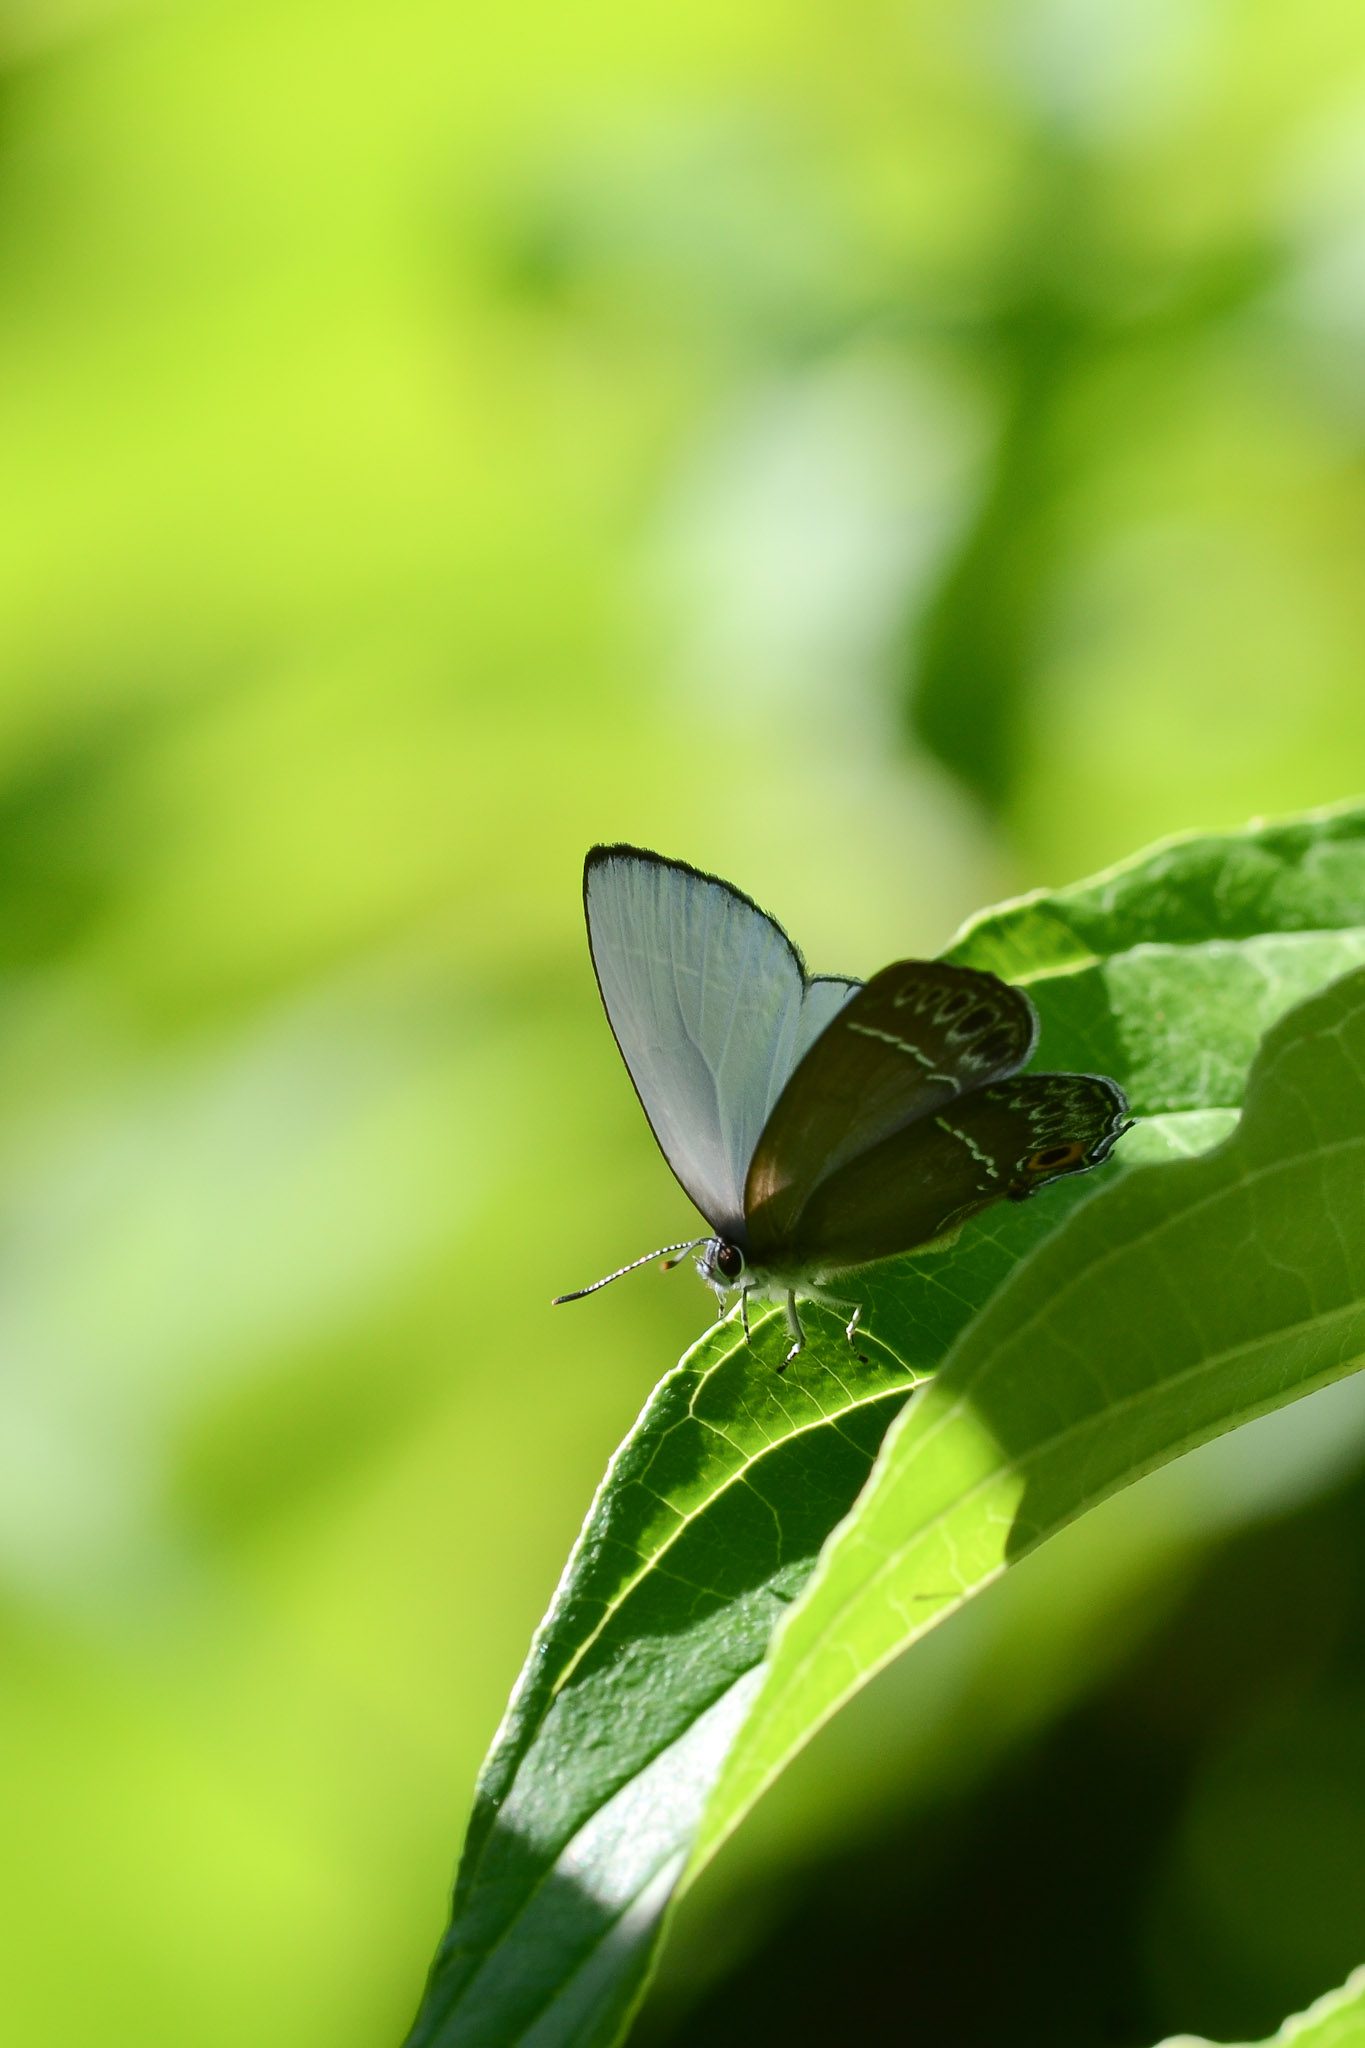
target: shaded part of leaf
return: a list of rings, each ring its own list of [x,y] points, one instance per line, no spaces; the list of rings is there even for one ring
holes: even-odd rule
[[[1354,802],[1228,833],[1191,835],[1161,843],[1083,882],[1009,902],[970,920],[944,957],[1014,979],[1079,965],[1146,943],[1186,945],[1213,939],[1246,939],[1261,933],[1323,930],[1365,925],[1365,802]]]
[[[519,1775],[501,1806],[499,1829],[486,1845],[481,1872],[481,1906],[470,1911],[468,1933],[480,1947],[494,1936],[547,1859],[554,1857],[589,1815],[650,1764],[716,1697],[763,1657],[775,1623],[799,1591],[828,1532],[856,1498],[905,1391],[902,1386],[844,1411],[838,1429],[800,1430],[757,1455],[740,1480],[720,1489],[706,1512],[685,1525],[665,1556],[627,1592],[547,1708],[533,1746],[534,1768]]]
[[[647,1966],[649,1950],[638,1934],[655,1923],[673,1890],[704,1802],[757,1684],[752,1670],[696,1718],[683,1735],[592,1814],[543,1874],[520,1916],[516,1941],[491,1948],[463,1984],[456,2026],[434,2006],[428,2006],[411,2037],[411,2044],[457,2040],[465,2048],[504,2048],[509,2042],[557,2044],[599,2038],[602,2028],[629,2005]]]
[[[569,1669],[584,1656],[609,1616],[652,1560],[664,1556],[690,1518],[760,1453],[792,1430],[822,1419],[826,1409],[807,1392],[805,1379],[786,1381],[772,1371],[781,1356],[757,1328],[755,1351],[749,1352],[734,1324],[709,1332],[657,1387],[607,1469],[481,1773],[462,1863],[461,1885],[467,1883],[483,1837],[492,1826],[522,1759]],[[908,1375],[882,1351],[871,1365],[868,1387],[905,1386]]]
[[[1241,1104],[1250,1067],[1264,1033],[1295,1005],[1365,961],[1365,927],[1265,936],[1239,941],[1218,940],[1184,946],[1144,944],[1089,966],[1043,979],[1030,989],[1043,1027],[1031,1067],[1108,1073],[1125,1089],[1133,1112],[1140,1116]]]
[[[413,2043],[474,2041],[465,2001],[480,1981],[479,2010],[494,1992],[544,1968],[563,1976],[583,1968],[626,1910],[614,1896],[603,1904],[574,1863],[572,1911],[567,1905],[561,1861],[615,1799],[624,1799],[764,1655],[776,1620],[803,1583],[826,1535],[855,1499],[912,1377],[903,1363],[870,1335],[860,1354],[851,1351],[834,1319],[817,1313],[801,1368],[778,1375],[786,1340],[770,1317],[757,1326],[751,1352],[731,1324],[711,1334],[658,1390],[610,1470],[486,1767],[479,1820],[463,1859],[452,1922],[437,1959]],[[694,1826],[701,1795],[678,1810],[684,1833]],[[556,1934],[553,1962],[544,1946]]]
[[[1258,2044],[1242,2044],[1242,2048],[1282,2048],[1282,2044],[1294,2043],[1294,2048],[1365,2048],[1365,1965],[1353,1972],[1345,1984],[1320,1998],[1304,2013],[1290,2016],[1269,2040]],[[1220,2048],[1198,2037],[1184,2035],[1168,2038],[1158,2048]]]
[[[1233,1136],[1213,1153],[1125,1172],[1021,1263],[955,1345],[936,1380],[913,1399],[889,1436],[866,1492],[832,1541],[774,1644],[764,1686],[709,1807],[695,1863],[707,1856],[787,1760],[856,1688],[947,1609],[929,1595],[954,1584],[965,1597],[1085,1507],[1192,1446],[1354,1369],[1365,1355],[1365,970],[1358,970],[1290,1014],[1271,1034],[1252,1072],[1244,1115]]]
[[[969,1221],[954,1240],[944,1247],[886,1261],[840,1280],[839,1292],[862,1304],[867,1327],[895,1331],[898,1352],[923,1374],[936,1370],[953,1342],[1019,1262],[1051,1232],[1061,1227],[1073,1211],[1122,1174],[1127,1136],[1113,1159],[1091,1173],[1057,1181],[1028,1203],[998,1203]]]

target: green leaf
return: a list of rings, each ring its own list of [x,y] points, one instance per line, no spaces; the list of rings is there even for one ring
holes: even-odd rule
[[[1260,936],[1239,942],[1214,941],[1184,946],[1143,944],[1094,964],[1033,982],[1029,988],[1043,1026],[1033,1068],[1107,1073],[1121,1081],[1137,1116],[1163,1115],[1178,1110],[1240,1106],[1251,1062],[1266,1030],[1297,1003],[1365,961],[1365,929],[1357,928]]]
[[[1294,2043],[1296,2048],[1365,2048],[1365,1966],[1353,1972],[1346,1984],[1320,1998],[1305,2012],[1288,2018],[1270,2039],[1258,2044],[1242,2044],[1242,2048],[1279,2048],[1279,2044]],[[1159,2048],[1219,2048],[1216,2044],[1183,2034],[1159,2044]]]
[[[873,1477],[775,1641],[764,1682],[740,1730],[698,1837],[697,1861],[710,1854],[790,1757],[851,1693],[931,1624],[1088,1506],[1196,1444],[1353,1370],[1365,1355],[1365,970],[1358,970],[1294,1012],[1271,1033],[1252,1073],[1243,1120],[1225,1145],[1205,1156],[1133,1170],[1086,1203],[1001,1285],[889,1436]]]
[[[1239,940],[1265,933],[1332,929],[1365,923],[1365,804],[1354,802],[1233,833],[1182,836],[1143,852],[1091,879],[1053,892],[1041,891],[972,918],[946,956],[1018,980],[1078,965],[1149,942],[1184,945],[1215,939]]]
[[[752,1353],[733,1324],[715,1330],[660,1385],[610,1467],[481,1777],[452,1920],[412,2043],[556,2040],[594,2039],[628,2003],[649,1957],[645,1946],[625,1969],[619,1916],[662,1906],[686,1858],[703,1800],[732,1736],[775,1623],[805,1578],[828,1531],[853,1503],[914,1373],[872,1337],[853,1354],[830,1318],[812,1317],[812,1362],[781,1375],[786,1326],[770,1315],[756,1325]]]
[[[746,1710],[775,1627],[809,1576],[821,1547],[865,1485],[887,1428],[910,1391],[1019,1260],[1118,1166],[1050,1189],[1049,1200],[994,1210],[950,1252],[890,1268],[890,1292],[871,1296],[896,1330],[896,1345],[866,1329],[852,1352],[835,1317],[806,1309],[807,1352],[781,1373],[788,1337],[781,1312],[755,1317],[752,1351],[732,1323],[710,1332],[657,1388],[608,1470],[480,1777],[452,1914],[408,2048],[475,2048],[611,2041],[646,1978],[662,1916],[687,1860],[708,1797]],[[1178,1156],[1190,1118],[1145,1127],[1148,1146]]]
[[[1108,1167],[977,1219],[952,1250],[871,1269],[855,1290],[867,1307],[856,1353],[832,1318],[811,1311],[809,1350],[781,1377],[782,1324],[765,1317],[748,1352],[731,1325],[709,1334],[659,1387],[608,1472],[484,1769],[462,1861],[452,1923],[438,1956],[410,2048],[608,2043],[619,2036],[647,1972],[663,1915],[704,1820],[707,1845],[733,1826],[757,1786],[831,1708],[837,1689],[772,1721],[789,1643],[806,1619],[801,1595],[825,1542],[861,1494],[885,1431],[917,1379],[1012,1323],[1014,1293],[1046,1256],[1076,1275],[1127,1214],[1111,1210],[1087,1237],[1086,1217],[1147,1181],[1143,1161],[1165,1161],[1164,1173],[1213,1168],[1227,1153],[1199,1159],[1233,1127],[1259,1033],[1300,997],[1365,959],[1365,807],[1243,835],[1182,842],[1088,885],[1007,907],[970,927],[955,951],[1028,977],[1044,1023],[1038,1063],[1113,1073],[1146,1117]],[[1100,1440],[1107,1406],[1092,1377],[1110,1333],[1106,1310],[1070,1358],[1051,1353],[1041,1381],[1062,1398],[1074,1378],[1093,1396]],[[959,1578],[912,1589],[912,1621],[876,1653],[888,1655],[959,1597]],[[1002,1535],[987,1515],[971,1533],[984,1570],[999,1568]],[[793,1617],[767,1678],[761,1666],[784,1614]],[[1208,1409],[1206,1435],[1245,1412],[1230,1395],[1226,1413]],[[1011,1414],[1001,1427],[1027,1454],[1025,1419]],[[974,1454],[989,1461],[994,1415],[986,1415]],[[966,1420],[948,1446],[971,1465]],[[1042,1466],[1013,1505],[1031,1513]],[[764,1732],[745,1723],[760,1687]],[[1273,928],[1236,935],[1253,913]],[[828,1599],[825,1569],[810,1604]]]

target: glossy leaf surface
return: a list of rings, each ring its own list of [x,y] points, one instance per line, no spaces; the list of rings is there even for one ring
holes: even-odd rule
[[[1365,804],[1352,803],[1231,833],[1185,835],[1139,854],[1084,882],[1022,898],[973,918],[950,947],[946,957],[1017,980],[1080,965],[1148,943],[1188,945],[1205,941],[1249,939],[1263,933],[1326,930],[1361,924],[1365,896]]]

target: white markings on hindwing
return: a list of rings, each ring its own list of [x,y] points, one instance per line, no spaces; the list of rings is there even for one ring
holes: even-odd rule
[[[978,1146],[967,1132],[955,1127],[940,1116],[933,1119],[939,1128],[965,1145],[972,1157],[995,1179],[1000,1179],[999,1169],[991,1157]]]

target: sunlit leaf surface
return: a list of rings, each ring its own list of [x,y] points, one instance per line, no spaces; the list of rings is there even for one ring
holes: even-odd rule
[[[1365,807],[1354,803],[1297,818],[1256,825],[1238,833],[1188,835],[1136,856],[1090,879],[1052,892],[1040,892],[972,919],[947,956],[1018,980],[1152,943],[1187,945],[1210,939],[1248,939],[1263,933],[1334,929],[1359,924],[1365,896]]]

